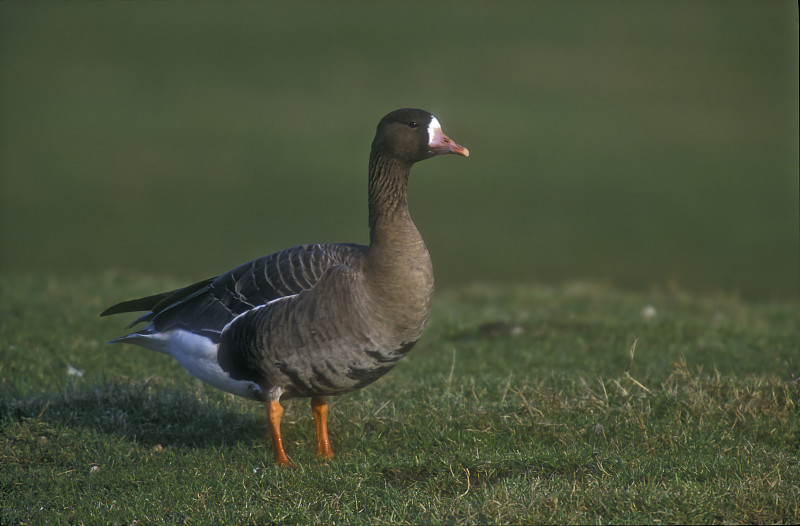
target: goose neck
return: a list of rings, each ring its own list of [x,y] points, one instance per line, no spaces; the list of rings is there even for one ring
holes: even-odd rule
[[[410,222],[407,201],[407,187],[411,165],[379,154],[374,154],[370,156],[369,179],[369,224],[372,241],[376,233],[385,227],[391,224]]]

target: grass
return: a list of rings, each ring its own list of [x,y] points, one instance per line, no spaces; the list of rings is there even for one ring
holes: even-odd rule
[[[1,524],[128,523],[391,523],[797,523],[800,518],[800,397],[796,359],[800,341],[796,301],[749,303],[732,296],[697,296],[674,290],[631,293],[592,283],[575,283],[554,287],[471,287],[438,295],[430,325],[418,347],[391,373],[369,388],[333,400],[330,421],[336,459],[323,466],[313,457],[313,424],[307,402],[298,400],[286,403],[284,438],[295,469],[276,468],[265,436],[265,416],[261,405],[228,396],[191,378],[166,356],[135,348],[106,347],[101,342],[119,333],[125,320],[97,319],[101,307],[118,298],[177,285],[175,281],[141,275],[124,277],[107,271],[98,278],[59,279],[23,274],[1,278],[0,339],[4,359],[0,367],[0,520]]]

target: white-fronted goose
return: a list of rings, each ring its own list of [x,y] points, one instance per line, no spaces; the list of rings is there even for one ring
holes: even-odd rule
[[[366,386],[388,372],[411,348],[420,337],[429,316],[434,278],[428,251],[408,212],[407,185],[412,164],[445,152],[468,156],[468,150],[447,138],[435,117],[420,109],[403,109],[391,112],[379,122],[369,158],[369,246],[350,244],[315,244],[286,249],[245,264],[219,276],[177,290],[120,303],[104,311],[101,316],[136,311],[149,311],[132,323],[148,322],[143,329],[115,339],[110,343],[130,343],[172,355],[192,375],[220,389],[266,403],[276,463],[288,465],[280,434],[281,400],[297,397],[310,397],[316,430],[318,455],[327,459],[333,456],[327,433],[325,396],[342,394]]]

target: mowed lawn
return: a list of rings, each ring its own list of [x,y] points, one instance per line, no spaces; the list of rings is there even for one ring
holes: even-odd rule
[[[693,2],[314,3],[0,3],[0,524],[531,523],[800,523],[800,312],[798,260],[798,63],[796,2],[724,1]],[[121,334],[133,317],[98,318],[112,303],[186,285],[279,249],[305,242],[367,242],[366,168],[370,142],[380,116],[403,105],[435,112],[449,136],[470,149],[470,158],[442,157],[415,166],[410,183],[409,208],[432,254],[437,284],[433,315],[420,343],[397,368],[372,386],[331,401],[330,430],[336,458],[323,465],[314,457],[313,420],[306,400],[287,401],[282,431],[293,469],[274,467],[261,406],[206,387],[164,354],[102,343]]]
[[[428,332],[407,358],[377,384],[333,400],[329,422],[336,458],[322,465],[313,455],[313,424],[307,400],[287,401],[283,430],[294,468],[275,467],[266,434],[263,406],[221,393],[194,380],[167,356],[132,347],[104,346],[103,340],[120,333],[124,319],[97,319],[99,310],[119,293],[132,294],[174,286],[175,281],[106,273],[95,279],[3,278],[0,308],[2,353],[0,368],[0,484],[3,524],[115,523],[376,523],[709,523],[797,523],[800,518],[800,393],[797,351],[800,346],[797,301],[748,303],[731,296],[698,297],[677,290],[625,293],[597,284],[575,283],[558,287],[471,287],[438,295]]]

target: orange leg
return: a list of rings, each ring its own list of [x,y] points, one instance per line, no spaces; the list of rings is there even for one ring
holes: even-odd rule
[[[280,423],[283,412],[283,408],[278,401],[267,402],[267,412],[275,460],[278,465],[285,466],[291,465],[285,453],[283,448],[280,427]]]
[[[327,421],[328,405],[323,397],[313,397],[311,401],[312,410],[315,422],[317,445],[316,452],[317,456],[327,459],[333,459],[333,454],[328,437],[327,428]]]

